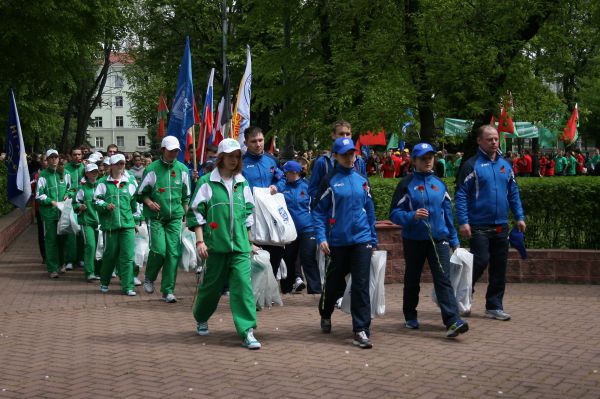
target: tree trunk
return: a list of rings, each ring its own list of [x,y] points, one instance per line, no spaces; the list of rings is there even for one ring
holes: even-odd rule
[[[64,154],[68,151],[69,136],[71,120],[73,113],[73,108],[75,104],[75,95],[72,95],[69,101],[65,110],[63,118],[64,118],[62,137],[60,146],[59,151]]]

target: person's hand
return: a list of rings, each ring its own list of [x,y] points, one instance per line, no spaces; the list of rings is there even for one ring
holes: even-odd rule
[[[330,249],[328,243],[325,241],[320,244],[320,248],[323,253],[327,255],[330,255]]]
[[[111,205],[110,203],[107,207],[107,210],[112,211],[115,209],[115,205],[111,203]]]
[[[471,238],[471,229],[469,224],[464,224],[459,227],[459,231],[461,235],[462,236],[466,238]]]
[[[206,244],[204,242],[200,242],[196,244],[196,247],[198,255],[203,259],[207,259],[208,257],[208,253]]]
[[[276,186],[274,185],[273,185],[269,186],[269,187],[271,195],[273,195],[277,193],[278,191]]]
[[[85,204],[81,204],[79,207],[79,212],[84,212],[87,208]]]
[[[522,220],[517,222],[517,229],[521,232],[525,232],[526,228],[526,223]]]
[[[456,252],[456,250],[460,248],[460,245],[456,245],[458,246],[451,247],[452,253]]]
[[[260,249],[261,251],[261,248],[253,244],[252,245],[252,253],[257,254]]]
[[[54,207],[57,207],[57,202],[55,201],[51,201],[51,205]]]
[[[152,210],[152,211],[159,212],[160,210],[160,205],[157,203],[148,198],[144,201],[144,204],[148,206],[148,208]]]
[[[427,209],[425,208],[420,208],[415,212],[414,219],[417,220],[422,219],[426,219],[429,217],[429,213]]]

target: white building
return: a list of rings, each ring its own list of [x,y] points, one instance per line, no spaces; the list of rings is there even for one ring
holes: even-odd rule
[[[111,54],[109,71],[100,106],[95,109],[91,116],[92,124],[87,131],[87,139],[96,151],[106,151],[108,145],[116,144],[121,152],[144,152],[150,150],[149,142],[146,128],[136,126],[129,115],[130,103],[127,93],[129,89],[123,70],[131,61],[127,54]]]

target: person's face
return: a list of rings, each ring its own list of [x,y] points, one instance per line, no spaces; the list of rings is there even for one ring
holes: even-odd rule
[[[47,165],[53,169],[56,169],[58,165],[59,161],[59,157],[57,155],[53,155],[51,156],[46,158]]]
[[[332,138],[335,142],[335,140],[342,137],[349,138],[353,135],[350,128],[346,126],[337,126],[332,134]]]
[[[71,153],[71,161],[74,163],[78,164],[82,162],[82,151],[79,149],[75,150],[74,149]]]
[[[138,167],[142,165],[142,162],[141,157],[135,157],[134,160],[134,164],[137,168]]]
[[[343,154],[335,154],[335,158],[337,161],[342,167],[349,168],[353,167],[356,157],[356,152],[355,150],[351,150]]]
[[[88,155],[90,153],[90,149],[86,147],[84,147],[82,151],[83,155]]]
[[[246,141],[246,145],[248,149],[252,154],[259,155],[263,153],[264,151],[264,134],[260,133],[253,136],[248,140]]]
[[[165,148],[163,148],[163,159],[168,162],[173,162],[177,157],[179,150],[179,149],[170,150],[170,151]]]
[[[224,153],[223,158],[223,168],[229,171],[233,172],[237,168],[239,163],[241,160],[241,152],[240,150],[236,150],[230,153]]]
[[[109,157],[116,154],[117,153],[117,149],[114,147],[110,147],[107,151]]]
[[[486,154],[490,155],[498,151],[499,145],[499,136],[498,131],[494,128],[489,128],[485,129],[481,136],[477,138],[477,142],[479,146]]]
[[[418,172],[429,172],[433,170],[434,162],[434,154],[430,152],[420,157],[416,157],[413,162],[415,167]]]
[[[121,175],[123,172],[125,168],[125,161],[119,161],[117,164],[111,165],[111,172],[117,175]]]
[[[85,173],[86,178],[89,182],[94,183],[96,180],[98,176],[99,172],[98,170],[93,170],[93,171]]]
[[[296,172],[290,171],[285,174],[287,182],[293,182],[299,179],[300,178],[300,174]]]

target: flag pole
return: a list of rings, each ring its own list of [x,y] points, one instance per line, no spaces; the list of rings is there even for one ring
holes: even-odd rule
[[[196,150],[195,131],[195,122],[192,126],[192,133],[193,153],[193,171],[196,171],[197,173],[197,161]]]

